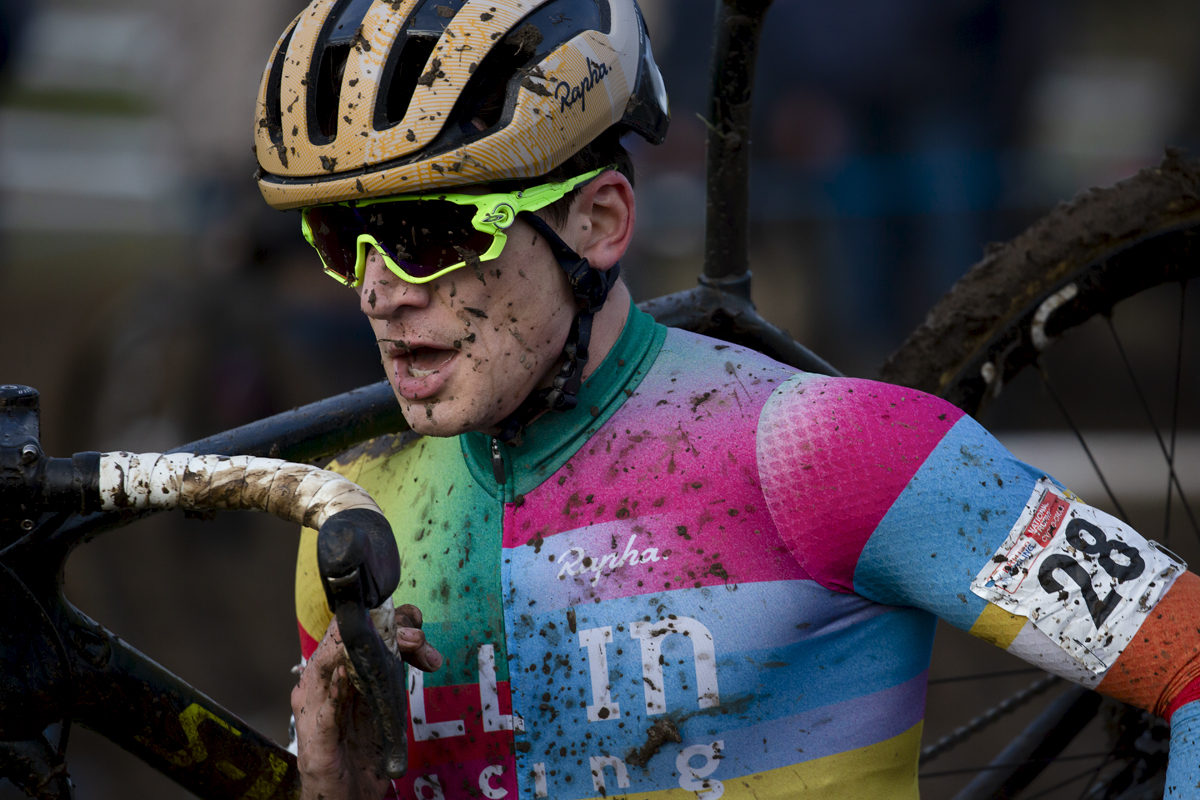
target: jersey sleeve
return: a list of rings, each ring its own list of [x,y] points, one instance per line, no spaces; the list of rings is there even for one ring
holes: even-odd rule
[[[757,451],[764,493],[779,531],[802,566],[829,590],[856,593],[878,603],[921,608],[1044,669],[1164,716],[1200,677],[1200,581],[1177,560],[1112,517],[1090,507],[1039,470],[1016,459],[972,419],[944,401],[910,389],[861,380],[799,375],[777,389],[760,414]]]
[[[1165,785],[1165,798],[1195,798],[1200,790],[1200,702],[1194,701],[1179,709],[1171,718],[1171,749]]]

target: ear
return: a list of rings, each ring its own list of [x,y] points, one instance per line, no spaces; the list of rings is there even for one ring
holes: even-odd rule
[[[635,199],[633,189],[627,178],[615,170],[608,170],[598,176],[585,186],[572,204],[570,215],[561,235],[571,246],[595,268],[604,271],[616,264],[626,251],[632,238],[636,217]]]

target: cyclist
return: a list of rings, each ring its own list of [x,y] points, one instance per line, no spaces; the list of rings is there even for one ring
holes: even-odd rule
[[[618,269],[636,220],[631,163],[618,138],[628,130],[660,143],[668,122],[666,96],[634,0],[315,0],[284,34],[263,75],[256,134],[260,189],[274,208],[301,209],[305,234],[333,278],[356,288],[405,419],[425,438],[369,441],[332,465],[373,493],[394,526],[403,566],[397,601],[419,605],[405,636],[419,666],[439,672],[410,671],[410,769],[393,787],[404,798],[575,798],[683,790],[701,797],[914,797],[927,667],[937,617],[1041,667],[1172,719],[1171,796],[1199,796],[1200,582],[1176,558],[1012,456],[958,408],[919,392],[873,382],[800,373],[754,352],[658,325],[633,306]],[[308,532],[298,555],[297,608],[306,669],[293,697],[305,796],[379,796],[387,790],[354,726],[353,691],[344,680]]]

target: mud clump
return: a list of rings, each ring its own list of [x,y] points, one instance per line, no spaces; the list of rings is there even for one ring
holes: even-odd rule
[[[521,86],[542,97],[548,97],[552,96],[551,92],[528,76],[521,81]]]
[[[683,740],[674,722],[667,717],[659,720],[646,731],[646,742],[639,748],[630,751],[625,758],[625,762],[632,766],[645,767],[653,756],[658,753],[662,745],[669,741],[682,744]]]
[[[431,60],[430,68],[425,73],[418,78],[417,84],[429,87],[431,88],[436,78],[445,78],[445,73],[441,69],[442,63],[440,59],[436,58]]]
[[[536,51],[537,46],[543,41],[544,37],[539,28],[530,21],[517,30],[505,40],[506,44],[523,53],[532,54]]]

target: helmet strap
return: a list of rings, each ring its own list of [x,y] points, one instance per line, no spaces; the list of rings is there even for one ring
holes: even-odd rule
[[[545,239],[560,267],[568,278],[578,309],[563,349],[563,362],[551,386],[542,388],[532,394],[506,419],[500,423],[501,432],[497,438],[507,444],[518,440],[525,427],[545,411],[567,411],[576,407],[582,382],[582,375],[589,358],[588,350],[594,316],[602,307],[620,272],[619,262],[605,272],[594,268],[563,241],[548,223],[531,212],[523,211],[518,214]]]

